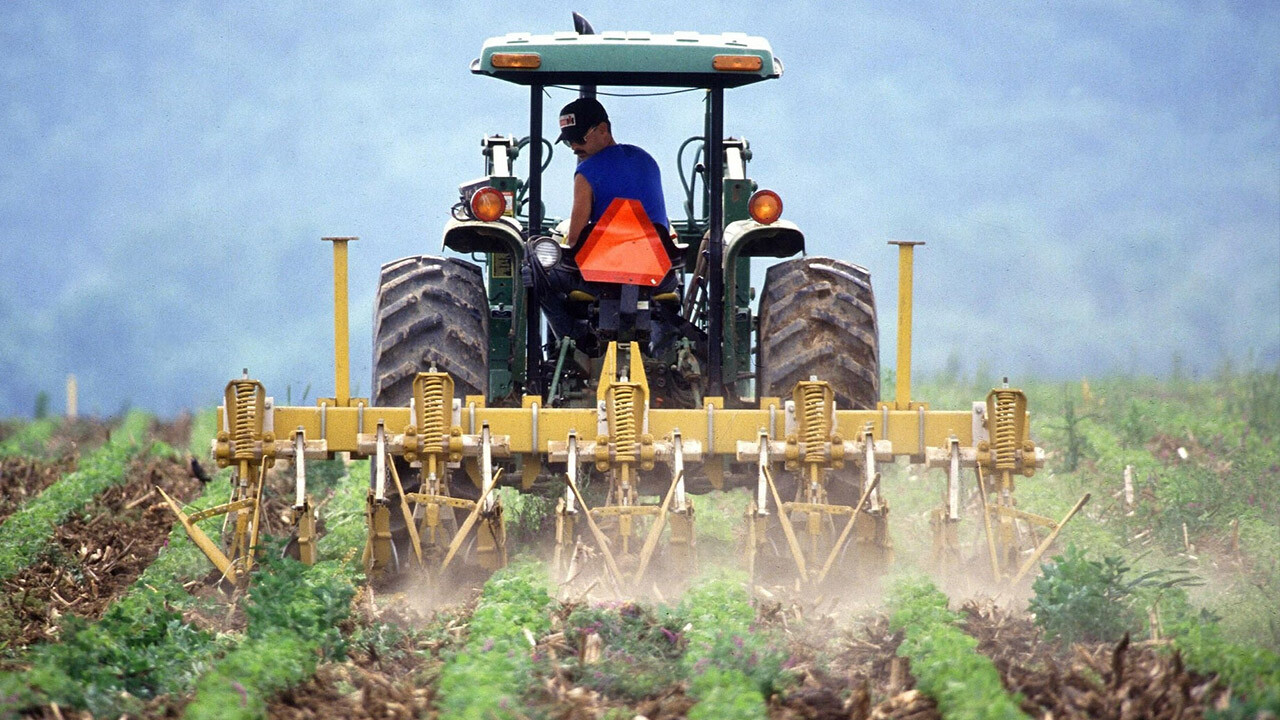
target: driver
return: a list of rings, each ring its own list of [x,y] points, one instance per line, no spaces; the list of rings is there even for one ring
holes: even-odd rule
[[[616,197],[639,200],[650,220],[666,229],[669,225],[661,184],[661,174],[656,161],[644,150],[634,145],[617,143],[612,134],[610,121],[604,107],[594,98],[580,98],[564,106],[559,115],[560,134],[556,142],[565,142],[579,160],[574,177],[573,202],[566,239],[571,253],[582,243],[584,228],[598,220]],[[581,349],[591,354],[598,352],[598,338],[586,321],[574,320],[566,306],[568,293],[574,290],[591,291],[590,284],[582,279],[575,266],[568,270],[563,265],[544,273],[533,271],[533,279],[539,290],[543,311],[556,337],[570,336]],[[654,290],[655,294],[674,291],[678,285],[676,274],[671,271]],[[654,337],[670,335],[660,319]]]
[[[611,133],[611,123],[603,106],[595,98],[580,98],[566,105],[561,111],[559,119],[561,130],[558,141],[566,143],[579,160],[574,179],[573,204],[567,237],[571,247],[577,247],[581,240],[579,236],[587,225],[598,220],[614,199],[619,197],[640,200],[651,222],[669,227],[662,190],[660,170],[655,160],[644,150],[634,145],[617,143]]]

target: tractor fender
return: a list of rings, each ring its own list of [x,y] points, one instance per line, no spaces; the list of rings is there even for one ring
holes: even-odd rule
[[[768,225],[759,223],[753,220],[738,220],[727,225],[724,232],[724,238],[726,267],[732,267],[732,262],[738,258],[755,257],[772,257],[781,258],[790,257],[804,252],[805,247],[804,235],[794,223],[786,220],[778,220]]]
[[[524,241],[521,227],[514,219],[503,217],[496,221],[489,222],[451,218],[446,223],[443,235],[443,247],[465,254],[476,253],[510,253],[518,264],[524,257]]]

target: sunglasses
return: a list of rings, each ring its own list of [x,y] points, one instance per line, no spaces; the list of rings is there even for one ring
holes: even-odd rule
[[[565,142],[570,145],[583,144],[586,138],[594,129],[600,125],[600,123],[598,123],[589,127],[577,138],[566,138]]]

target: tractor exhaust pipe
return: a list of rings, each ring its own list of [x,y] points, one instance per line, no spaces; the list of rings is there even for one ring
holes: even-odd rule
[[[592,26],[584,16],[575,11],[572,15],[575,33],[582,35],[592,35],[596,34]],[[579,88],[579,98],[596,98],[596,85],[581,85]]]

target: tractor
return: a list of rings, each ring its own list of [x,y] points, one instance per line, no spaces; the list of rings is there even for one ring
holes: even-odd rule
[[[443,231],[443,254],[409,256],[382,265],[373,318],[372,398],[352,398],[349,389],[346,261],[349,238],[334,238],[335,394],[311,407],[279,407],[249,375],[228,383],[213,451],[219,465],[233,467],[231,502],[192,517],[170,503],[187,530],[228,580],[241,581],[253,565],[264,472],[279,459],[291,462],[297,479],[295,553],[305,562],[315,561],[316,516],[305,486],[305,461],[345,453],[371,461],[364,563],[372,579],[420,566],[436,579],[458,564],[497,569],[510,555],[498,485],[556,495],[555,563],[563,569],[582,542],[593,546],[618,591],[644,583],[656,556],[680,569],[696,562],[696,494],[711,489],[749,487],[744,558],[756,578],[790,574],[800,586],[875,576],[890,562],[889,503],[877,467],[902,458],[944,471],[945,486],[933,518],[935,558],[940,565],[961,562],[955,527],[961,517],[963,469],[976,470],[991,574],[1008,583],[1023,577],[1064,524],[1015,508],[1015,480],[1043,466],[1044,452],[1031,441],[1025,394],[1006,385],[963,410],[939,411],[909,397],[913,242],[899,242],[898,355],[895,398],[881,400],[877,313],[869,272],[845,260],[807,255],[805,234],[782,214],[782,199],[749,177],[750,143],[725,134],[725,91],[782,77],[783,65],[764,38],[742,34],[601,32],[575,14],[574,32],[508,34],[486,40],[470,72],[528,88],[528,133],[482,137],[483,176],[462,184]],[[699,92],[705,117],[675,153],[685,216],[659,228],[623,211],[590,229],[577,249],[543,205],[544,172],[555,149],[544,127],[544,95],[556,88],[590,98],[600,90]],[[594,291],[542,298],[532,274],[567,270],[595,274]],[[545,332],[541,308],[558,301],[590,328],[593,343]],[[193,521],[222,513],[236,516],[220,545]],[[751,283],[753,260],[770,260],[757,303]],[[1043,540],[1025,531],[1030,525],[1048,528]],[[660,341],[658,327],[676,329]]]

